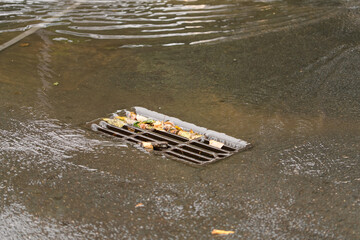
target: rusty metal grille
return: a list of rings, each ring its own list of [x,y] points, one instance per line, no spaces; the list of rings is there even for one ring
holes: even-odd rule
[[[167,146],[158,151],[163,154],[169,156],[174,159],[185,163],[198,166],[205,165],[212,163],[230,156],[237,152],[250,148],[251,144],[239,139],[235,139],[237,142],[228,143],[227,137],[234,141],[232,137],[219,133],[221,137],[214,137],[214,131],[211,131],[210,137],[205,133],[203,138],[191,140],[184,137],[167,132],[154,129],[148,130],[143,129],[130,125],[125,125],[120,128],[101,120],[96,120],[91,123],[91,129],[135,144],[139,144],[144,141],[149,142],[165,142]],[[210,139],[217,140],[225,144],[220,148],[209,145]],[[137,111],[145,109],[143,108],[137,107]],[[149,116],[149,113],[148,116],[156,119],[157,116]],[[150,113],[154,113],[151,110]]]

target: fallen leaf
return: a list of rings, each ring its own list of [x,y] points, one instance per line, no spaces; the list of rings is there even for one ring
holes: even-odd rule
[[[22,47],[27,47],[31,44],[29,43],[20,43],[19,46]]]
[[[133,120],[136,120],[136,115],[137,117],[136,113],[132,112],[129,113],[129,118]]]
[[[173,134],[177,134],[179,131],[176,129],[171,129],[169,132]]]
[[[163,122],[161,121],[155,121],[153,124],[153,125],[156,130],[163,131]]]
[[[142,147],[146,148],[147,149],[153,149],[153,146],[151,142],[142,142]]]
[[[223,230],[213,229],[211,233],[213,235],[227,235],[232,234],[235,232],[233,231],[227,231]]]
[[[196,139],[202,137],[202,135],[196,133],[192,133],[190,137],[190,140]]]
[[[186,131],[180,131],[179,130],[178,135],[189,139],[191,138],[191,133]]]
[[[167,124],[175,127],[174,123],[170,122],[171,121],[167,121],[163,124]]]
[[[146,117],[139,115],[136,116],[136,120],[137,120],[141,122],[145,121],[148,119]]]
[[[180,131],[183,129],[181,128],[180,127],[176,125],[175,128],[179,131]]]
[[[156,120],[148,119],[145,121],[144,122],[144,123],[149,124],[153,124],[155,121]]]
[[[140,128],[140,127],[139,123],[141,122],[137,121],[132,125],[139,128]]]
[[[144,204],[143,203],[139,203],[134,207],[136,208],[140,207],[144,207]]]
[[[219,148],[223,148],[222,147],[224,144],[220,142],[218,142],[214,140],[210,140],[209,143],[209,145]]]
[[[122,128],[125,124],[124,122],[119,119],[113,119],[107,118],[103,118],[103,120],[112,125],[117,127]]]
[[[59,84],[59,82],[54,82],[53,84],[54,86],[58,86]]]
[[[116,116],[115,118],[119,119],[125,122],[127,122],[127,118],[122,116]]]

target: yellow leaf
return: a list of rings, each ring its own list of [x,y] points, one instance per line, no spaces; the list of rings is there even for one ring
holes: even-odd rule
[[[191,133],[186,131],[180,131],[179,130],[178,135],[189,139],[191,138]]]
[[[127,117],[119,116],[114,117],[118,119],[119,119],[125,122],[127,122]]]
[[[181,130],[183,129],[181,128],[180,127],[176,125],[175,128],[180,131]]]
[[[118,119],[103,118],[103,120],[110,124],[111,125],[121,128],[126,124],[122,121]]]
[[[227,235],[232,234],[235,232],[233,231],[227,231],[223,230],[213,229],[211,233],[213,235]]]

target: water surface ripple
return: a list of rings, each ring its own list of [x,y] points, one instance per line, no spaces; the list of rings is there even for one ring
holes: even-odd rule
[[[204,43],[251,36],[316,22],[333,14],[337,10],[330,4],[317,6],[292,4],[286,1],[257,1],[253,2],[232,0],[225,2],[219,0],[210,2],[198,1],[125,1],[111,0],[82,2],[80,6],[62,16],[61,12],[74,2],[40,1],[16,1],[0,0],[0,33],[19,32],[24,31],[40,23],[46,22],[45,27],[50,27],[56,33],[70,37],[78,37],[96,39],[114,39],[121,40],[120,45],[124,47],[130,46],[134,47],[138,46],[161,45],[170,46],[175,45]]]

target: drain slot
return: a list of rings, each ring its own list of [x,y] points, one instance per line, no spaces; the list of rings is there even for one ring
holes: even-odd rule
[[[204,143],[198,142],[191,142],[190,144],[201,148],[209,150],[213,152],[219,153],[223,153],[226,154],[227,152],[222,150],[218,148],[213,147]]]
[[[117,132],[112,131],[108,129],[103,128],[99,126],[96,127],[98,131],[111,135],[116,137],[123,138],[127,136],[125,135],[123,135]]]
[[[187,145],[183,145],[185,146],[180,146],[181,149],[184,149],[194,153],[196,153],[200,155],[203,155],[207,157],[213,158],[214,156],[214,154],[209,152],[205,152],[204,150],[200,150],[199,148],[191,147]]]
[[[129,141],[133,143],[137,143],[141,142],[141,141],[131,138],[129,138],[125,140]]]
[[[169,143],[171,145],[177,145],[178,143],[174,141],[171,138],[171,140],[168,138],[161,136],[156,135],[152,133],[144,133],[143,135],[152,139],[160,141],[165,141]]]
[[[135,127],[131,127],[126,125],[122,127],[130,131],[131,132],[135,133],[144,132],[140,129]]]
[[[130,136],[134,134],[134,133],[124,130],[126,129],[121,129],[117,127],[109,125],[106,126],[106,127],[114,132],[116,132],[123,135]]]
[[[165,153],[171,156],[178,158],[176,159],[184,160],[186,160],[182,162],[193,164],[200,165],[204,164],[203,163],[202,161],[198,161],[192,158],[189,158],[183,155],[173,152],[167,152]]]
[[[232,151],[232,152],[237,150],[235,149],[230,147],[224,146],[220,149],[223,149],[227,151]]]
[[[202,161],[211,161],[212,158],[210,158],[203,156],[200,155],[183,149],[181,149],[176,148],[171,150],[173,152],[175,152],[179,154],[184,155],[191,158]]]
[[[153,140],[150,138],[148,138],[142,135],[138,135],[140,136],[136,136],[133,138],[138,139],[142,141],[147,141],[151,142]]]
[[[185,142],[189,141],[189,140],[183,137],[173,134],[162,131],[156,130],[153,131],[156,133],[170,138],[181,142]]]

